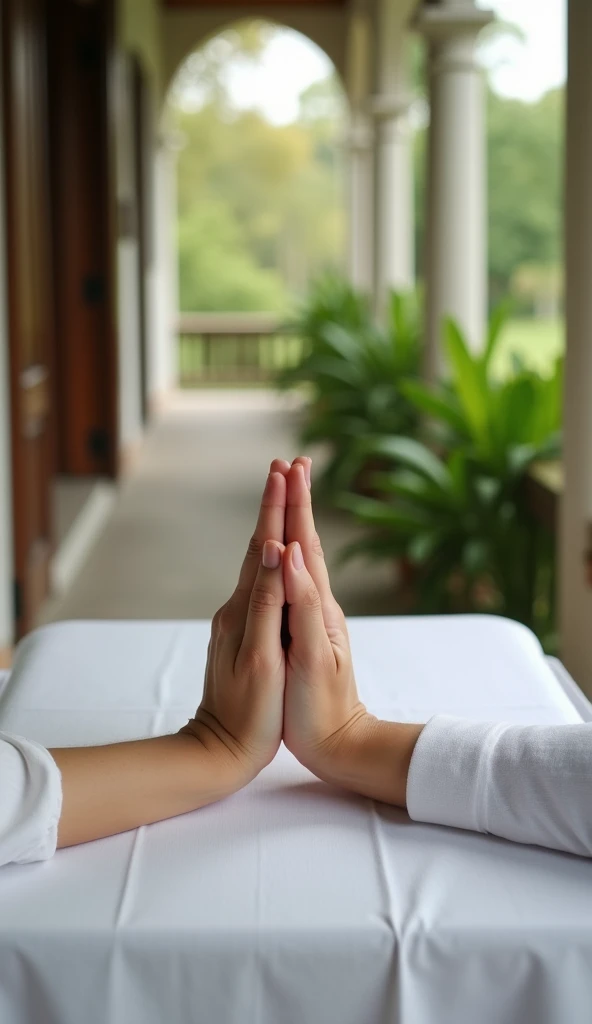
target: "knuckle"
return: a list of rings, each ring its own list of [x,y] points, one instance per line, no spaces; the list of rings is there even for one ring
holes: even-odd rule
[[[227,633],[232,629],[235,617],[234,608],[230,599],[219,611],[218,616],[218,627],[221,633]]]
[[[256,647],[251,647],[245,651],[242,660],[242,668],[246,675],[250,677],[260,675],[266,667],[266,660],[262,651]]]
[[[331,643],[337,646],[344,646],[345,636],[343,626],[339,623],[328,623],[326,626],[327,635]]]
[[[253,588],[251,595],[251,600],[250,605],[252,612],[258,615],[263,615],[269,612],[269,610],[277,606],[278,602],[276,596],[271,589],[263,584],[256,583]]]
[[[303,604],[311,608],[318,608],[320,605],[320,597],[315,585],[312,581],[308,586],[303,597]]]
[[[312,539],[312,549],[315,555],[316,555],[324,560],[324,553],[319,535],[316,531]]]
[[[263,543],[255,534],[250,538],[247,550],[247,556],[250,558],[259,558],[262,554],[263,547]]]

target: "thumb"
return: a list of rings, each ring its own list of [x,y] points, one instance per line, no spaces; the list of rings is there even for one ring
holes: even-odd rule
[[[283,545],[269,539],[263,546],[262,557],[250,597],[243,642],[240,650],[257,650],[265,653],[273,658],[281,658],[282,653],[280,635],[283,605],[285,600],[283,576],[281,568]]]
[[[289,629],[292,642],[291,648],[300,660],[307,662],[318,661],[320,655],[332,653],[324,622],[321,599],[315,583],[305,565],[301,547],[297,541],[288,545],[285,550],[283,560],[285,594],[289,609]]]

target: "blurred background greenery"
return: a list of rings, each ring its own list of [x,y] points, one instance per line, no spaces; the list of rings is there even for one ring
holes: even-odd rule
[[[533,511],[529,482],[533,466],[560,458],[563,363],[561,216],[562,88],[547,93],[534,103],[502,97],[488,80],[487,130],[489,329],[480,351],[472,352],[455,322],[442,324],[446,371],[430,387],[422,381],[421,283],[424,239],[427,100],[420,47],[413,51],[416,268],[419,287],[413,294],[393,295],[379,318],[369,299],[346,282],[346,103],[337,74],[331,72],[301,93],[296,115],[290,123],[274,124],[259,111],[237,107],[229,92],[228,64],[262,62],[278,28],[253,20],[217,36],[185,63],[171,92],[170,113],[178,144],[178,232],[181,312],[192,313],[277,313],[276,327],[260,337],[235,337],[231,326],[211,344],[207,324],[181,331],[181,372],[187,383],[216,383],[240,362],[242,383],[276,382],[284,389],[298,389],[306,401],[300,439],[305,446],[322,444],[326,458],[317,496],[358,523],[357,538],[342,555],[393,562],[402,612],[487,611],[514,617],[534,629],[548,651],[555,650],[555,537]],[[504,24],[493,27],[491,35],[515,31]]]
[[[182,68],[171,91],[169,113],[178,137],[178,232],[181,311],[240,311],[265,310],[289,313],[306,295],[310,284],[326,271],[343,271],[346,236],[345,128],[347,104],[336,72],[308,87],[301,95],[298,114],[290,124],[273,124],[260,111],[236,108],[229,91],[227,68],[235,61],[261,64],[275,34],[288,31],[259,20],[235,25],[195,53]],[[487,115],[488,247],[489,288],[492,306],[511,295],[514,309],[496,355],[496,365],[502,372],[512,350],[545,371],[562,347],[561,176],[563,89],[552,90],[533,103],[498,96],[489,82]],[[425,83],[421,61],[414,61],[416,101],[412,114],[415,128],[416,234],[417,272],[421,279],[425,200]]]

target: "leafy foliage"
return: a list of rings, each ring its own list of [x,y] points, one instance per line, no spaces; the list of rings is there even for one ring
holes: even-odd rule
[[[559,359],[552,376],[546,379],[516,364],[513,376],[501,382],[492,377],[490,367],[503,322],[502,315],[493,315],[486,346],[480,354],[471,353],[459,328],[449,320],[444,329],[451,380],[432,389],[416,380],[402,384],[402,391],[411,403],[439,427],[437,447],[402,436],[371,438],[363,443],[365,458],[389,458],[392,468],[373,476],[376,498],[362,498],[352,493],[341,495],[340,504],[352,511],[369,532],[346,553],[365,553],[374,558],[403,556],[417,566],[417,609],[434,612],[480,609],[499,612],[526,623],[545,639],[551,630],[554,610],[553,539],[532,519],[525,492],[525,477],[533,462],[558,456],[560,447],[562,364]]]
[[[555,268],[561,259],[562,201],[561,197],[563,104],[563,89],[548,92],[538,103],[527,103],[500,97],[490,90],[488,98],[487,125],[488,204],[489,216],[489,274],[492,294],[497,297],[508,292],[516,269],[526,263]]]
[[[229,91],[229,66],[257,65],[269,41],[281,30],[265,22],[248,20],[219,34],[187,59],[172,89],[169,122],[182,146],[178,158],[178,225],[181,310],[191,311],[210,310],[230,311],[265,310],[284,311],[305,294],[311,279],[328,270],[340,269],[345,249],[344,187],[344,152],[339,140],[345,116],[345,100],[336,73],[312,85],[302,93],[297,118],[288,125],[274,125],[256,110],[236,109]]]
[[[306,351],[299,365],[283,374],[279,383],[285,388],[304,384],[308,386],[311,398],[302,435],[302,443],[325,442],[330,445],[332,455],[323,480],[329,493],[352,482],[365,460],[361,443],[366,437],[413,431],[418,418],[413,405],[399,389],[400,382],[417,374],[419,368],[421,331],[416,295],[393,294],[390,299],[384,328],[374,322],[367,299],[342,279],[332,276],[319,281],[291,328],[306,342]]]

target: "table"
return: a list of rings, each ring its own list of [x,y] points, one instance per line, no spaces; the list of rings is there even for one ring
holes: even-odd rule
[[[584,859],[458,830],[413,823],[404,812],[318,783],[282,746],[275,761],[245,790],[218,804],[160,824],[60,852],[47,863],[0,870],[0,1021],[4,1024],[385,1024],[589,1024],[592,1004],[592,863]],[[77,623],[48,626],[29,636],[19,648],[11,677],[0,699],[0,726],[52,745],[104,742],[177,730],[198,704],[209,628],[208,623]],[[436,712],[537,723],[580,722],[590,706],[573,702],[526,628],[491,616],[351,619],[350,628],[360,693],[372,711],[389,719],[423,721]]]

